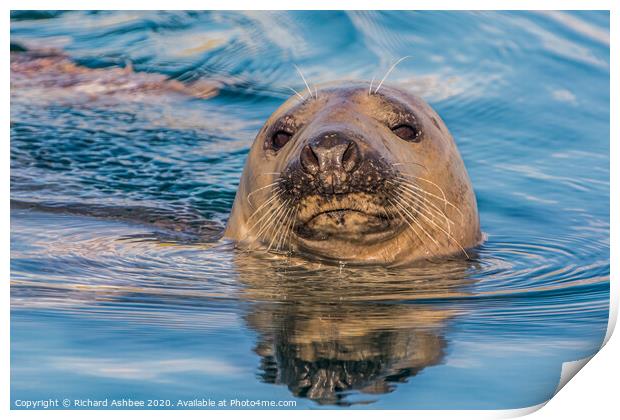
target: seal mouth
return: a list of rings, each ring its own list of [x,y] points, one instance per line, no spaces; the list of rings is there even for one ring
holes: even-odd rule
[[[314,197],[307,201],[298,215],[298,222],[295,227],[295,233],[302,239],[309,241],[321,241],[333,239],[357,242],[367,242],[376,241],[394,235],[400,226],[399,219],[394,217],[379,198],[366,193],[361,194],[357,193],[328,198]]]

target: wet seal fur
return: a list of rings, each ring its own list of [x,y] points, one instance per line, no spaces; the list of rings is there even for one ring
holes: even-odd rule
[[[255,249],[284,254],[300,254],[309,258],[338,263],[401,265],[424,259],[454,255],[468,256],[467,249],[477,246],[482,240],[475,194],[463,162],[452,136],[438,114],[422,99],[400,89],[383,85],[380,90],[372,91],[367,83],[349,82],[322,86],[300,100],[300,95],[292,96],[269,118],[258,134],[249,153],[224,236],[233,240],[243,249]]]

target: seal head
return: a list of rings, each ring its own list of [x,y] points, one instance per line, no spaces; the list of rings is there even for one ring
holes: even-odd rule
[[[350,82],[323,86],[302,101],[296,96],[291,97],[270,117],[258,134],[249,154],[225,234],[243,247],[282,253],[301,253],[308,257],[337,262],[401,264],[424,258],[454,254],[468,255],[466,249],[477,245],[481,239],[477,208],[472,186],[457,148],[447,128],[438,115],[423,100],[397,88],[384,86],[377,92],[369,91],[367,84]]]

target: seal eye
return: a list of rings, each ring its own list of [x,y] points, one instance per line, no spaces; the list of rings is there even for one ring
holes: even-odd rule
[[[392,128],[393,133],[399,137],[404,140],[415,142],[419,142],[421,133],[413,126],[406,124],[402,124]]]
[[[272,145],[275,150],[277,150],[281,148],[291,139],[292,135],[291,133],[282,130],[278,130],[272,137]]]

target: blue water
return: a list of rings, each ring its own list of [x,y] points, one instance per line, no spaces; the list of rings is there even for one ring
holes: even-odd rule
[[[23,70],[36,57],[17,52],[12,55],[11,119],[11,400],[62,399],[186,399],[296,401],[296,408],[518,408],[541,403],[554,395],[563,362],[590,356],[600,348],[607,326],[609,295],[609,16],[607,12],[463,12],[375,13],[313,12],[244,13],[234,12],[12,12],[11,39],[15,49],[49,50],[75,66]],[[304,88],[292,64],[298,64],[312,82],[380,77],[397,58],[410,55],[390,76],[390,82],[421,95],[437,110],[455,137],[476,191],[482,228],[488,238],[471,261],[453,260],[411,269],[335,267],[267,259],[235,251],[230,243],[218,240],[230,210],[246,154],[262,123],[290,93],[286,87]],[[336,389],[328,385],[336,377],[349,384]],[[170,89],[171,80],[181,82],[188,92]]]

